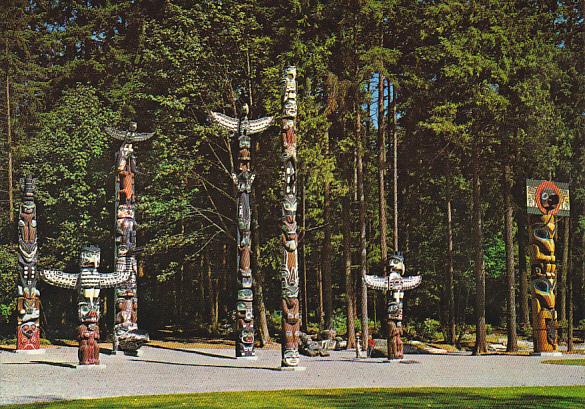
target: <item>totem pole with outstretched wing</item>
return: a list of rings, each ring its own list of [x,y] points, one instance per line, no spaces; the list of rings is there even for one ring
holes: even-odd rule
[[[96,246],[83,246],[80,255],[80,273],[69,273],[53,270],[40,270],[40,277],[49,284],[66,289],[74,289],[78,291],[78,316],[80,323],[77,332],[77,338],[79,342],[78,356],[80,365],[99,365],[99,347],[98,343],[100,338],[99,324],[100,312],[100,289],[114,287],[128,280],[131,271],[119,271],[112,273],[102,273],[98,272],[100,260],[100,248]]]
[[[403,344],[401,338],[402,333],[403,303],[404,292],[415,288],[419,286],[422,280],[422,276],[417,276],[403,277],[405,271],[404,256],[399,252],[389,256],[388,264],[388,276],[383,276],[365,275],[365,283],[368,288],[384,292],[386,295],[387,331],[387,343],[388,359],[402,359],[404,355],[403,350]]]
[[[273,121],[272,117],[261,118],[256,120],[248,120],[249,106],[245,104],[239,119],[229,117],[223,114],[215,112],[210,112],[211,120],[231,132],[237,137],[238,147],[238,174],[232,174],[232,178],[237,190],[236,206],[237,210],[236,218],[237,222],[237,276],[239,289],[237,293],[236,310],[236,358],[250,358],[255,357],[254,344],[254,338],[253,293],[252,289],[253,283],[251,264],[251,213],[250,196],[255,175],[251,170],[251,135],[262,132],[268,128]]]
[[[106,127],[106,132],[115,139],[123,141],[116,155],[115,162],[116,173],[115,198],[116,234],[115,245],[115,264],[117,272],[129,272],[128,280],[115,288],[115,307],[113,345],[113,354],[120,350],[127,354],[136,355],[140,347],[149,340],[148,334],[138,329],[137,310],[138,300],[137,295],[136,226],[136,195],[135,191],[136,161],[133,145],[134,143],[148,140],[155,133],[136,133],[137,126],[136,122],[131,122],[128,131],[121,131]]]

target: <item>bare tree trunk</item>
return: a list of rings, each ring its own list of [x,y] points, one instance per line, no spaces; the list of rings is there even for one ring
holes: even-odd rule
[[[324,328],[329,330],[333,328],[333,300],[332,277],[331,264],[332,252],[331,235],[332,237],[331,220],[331,187],[330,182],[327,177],[324,182],[324,199],[323,203],[324,235],[322,245],[322,255],[321,253],[322,266],[321,271],[322,271],[324,303]],[[326,143],[326,156],[329,157],[329,139]]]
[[[364,173],[363,158],[365,146],[362,133],[361,124],[361,118],[360,107],[356,105],[356,129],[357,171],[357,182],[359,202],[360,207],[359,212],[360,244],[361,307],[362,339],[362,344],[363,350],[367,350],[368,336],[368,307],[367,288],[365,282],[365,277],[367,273],[367,248],[366,225],[366,207],[364,187]]]
[[[450,196],[447,202],[447,248],[448,252],[447,257],[447,281],[448,311],[448,318],[447,341],[449,344],[454,345],[456,341],[455,301],[454,288],[454,276],[453,253],[453,241],[452,218],[452,201]]]
[[[476,303],[475,307],[476,323],[476,343],[474,349],[474,355],[478,355],[487,352],[485,310],[485,274],[484,263],[482,222],[481,207],[480,163],[479,150],[479,142],[474,140],[472,164],[473,168],[473,234],[475,251],[474,264],[474,268],[476,283]]]
[[[566,313],[567,305],[566,300],[567,294],[567,283],[569,271],[570,223],[571,222],[570,217],[566,217],[564,222],[563,235],[563,249],[561,267],[558,278],[559,282],[558,290],[559,302],[558,308],[560,324],[559,329],[559,337],[561,341],[565,341],[566,335],[567,315]]]
[[[213,270],[209,258],[209,254],[207,254],[206,259],[206,277],[209,300],[208,319],[212,330],[217,330],[217,323],[216,318],[217,314],[215,309],[216,305],[214,301],[215,299],[215,294],[213,280]]]
[[[504,184],[505,228],[506,262],[507,284],[507,352],[514,352],[518,350],[517,342],[516,323],[515,290],[515,276],[513,230],[513,221],[512,188],[512,172],[510,164],[506,163],[504,166]]]
[[[322,329],[324,328],[324,308],[323,285],[323,277],[322,272],[321,265],[317,265],[317,277],[318,295],[319,301],[318,310],[319,328]]]
[[[394,250],[396,253],[399,249],[398,232],[398,181],[397,158],[398,151],[397,147],[398,143],[397,130],[397,96],[396,87],[393,85],[392,90],[393,97],[391,109],[392,111],[392,125],[393,147],[393,223],[393,238]]]
[[[307,290],[307,265],[305,247],[305,240],[304,236],[300,243],[301,266],[302,270],[301,277],[302,275],[302,284],[303,288],[302,295],[302,328],[304,332],[307,332],[308,326],[308,314],[309,308]],[[300,173],[301,203],[302,207],[301,220],[301,227],[303,236],[306,229],[306,197],[305,182],[304,169]]]
[[[9,208],[9,221],[12,225],[14,221],[14,203],[13,180],[13,163],[12,140],[11,103],[10,94],[10,79],[8,61],[8,40],[5,41],[5,49],[7,61],[6,72],[6,110],[7,132],[7,185]]]
[[[347,330],[347,348],[356,348],[355,325],[355,313],[354,309],[355,305],[355,299],[352,269],[352,254],[351,221],[351,203],[349,195],[346,195],[343,199],[342,207],[343,251],[344,266],[345,278],[346,294],[345,298],[346,302]]]
[[[387,259],[388,255],[387,240],[387,229],[386,200],[385,183],[386,159],[386,144],[385,133],[386,127],[385,123],[384,100],[384,77],[380,72],[379,76],[378,93],[378,173],[379,195],[379,212],[380,234],[380,244],[382,268],[384,276],[387,274]]]
[[[529,293],[528,274],[526,260],[526,256],[527,252],[526,247],[526,221],[524,212],[522,212],[517,216],[518,236],[518,250],[519,260],[518,269],[520,277],[519,276],[520,314],[520,325],[525,332],[530,324],[529,309],[529,299],[528,295]]]
[[[575,253],[572,250],[569,259],[570,266],[567,270],[568,273],[566,278],[568,287],[567,289],[568,305],[567,328],[567,351],[571,353],[574,349],[573,337],[574,325],[573,318],[574,320],[574,300],[573,295],[574,275],[574,268],[575,264],[573,261],[573,257]],[[569,222],[570,218],[567,218],[567,222]]]
[[[261,254],[260,251],[260,228],[258,218],[259,213],[258,206],[258,201],[256,198],[256,189],[252,188],[252,193],[253,213],[252,211],[253,225],[253,238],[252,242],[253,252],[253,262],[254,264],[253,271],[255,275],[254,284],[254,299],[258,313],[257,319],[258,321],[258,329],[261,347],[263,347],[271,341],[266,314],[266,309],[264,301],[263,287],[264,283],[264,273],[259,264]]]

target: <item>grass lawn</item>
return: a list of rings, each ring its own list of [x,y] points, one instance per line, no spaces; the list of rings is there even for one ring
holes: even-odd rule
[[[247,392],[211,393],[145,396],[68,401],[34,404],[2,406],[3,409],[52,408],[73,408],[77,409],[98,408],[138,408],[142,409],[157,408],[165,409],[192,408],[224,409],[231,408],[271,408],[294,409],[316,408],[320,409],[341,408],[357,408],[361,409],[376,408],[505,408],[541,408],[564,409],[585,407],[585,386],[573,386],[571,387],[517,387],[495,388],[419,388],[397,389],[350,389]]]
[[[581,366],[585,366],[585,358],[581,358],[577,359],[561,359],[547,360],[543,361],[543,363],[548,364],[569,365]]]

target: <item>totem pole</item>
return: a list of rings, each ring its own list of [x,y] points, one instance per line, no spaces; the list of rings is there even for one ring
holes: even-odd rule
[[[253,294],[252,288],[253,284],[251,265],[251,216],[250,195],[255,175],[251,170],[250,163],[251,135],[266,130],[271,124],[274,118],[268,117],[248,121],[249,106],[245,104],[239,119],[232,118],[217,112],[211,112],[211,120],[233,133],[234,137],[237,136],[238,150],[238,174],[232,174],[232,179],[237,191],[236,204],[237,212],[236,216],[237,224],[237,242],[238,246],[236,263],[238,283],[239,288],[237,293],[236,310],[236,357],[252,359],[255,357],[254,345]]]
[[[78,316],[80,323],[76,336],[79,343],[78,356],[80,365],[100,365],[98,344],[100,337],[99,327],[100,309],[100,302],[99,297],[100,289],[114,287],[128,280],[130,274],[129,270],[112,273],[99,273],[98,269],[100,261],[100,247],[90,245],[82,247],[80,255],[80,273],[68,273],[52,270],[40,270],[40,277],[49,284],[59,287],[70,289],[76,289],[78,293]]]
[[[532,315],[532,323],[535,354],[550,353],[556,353],[558,349],[556,299],[556,270],[555,241],[557,233],[556,217],[570,217],[570,201],[568,184],[549,181],[527,179],[527,209],[529,221],[529,226],[528,230],[530,243],[531,271]]]
[[[369,288],[382,291],[386,294],[387,322],[387,347],[389,360],[401,359],[404,357],[403,350],[403,344],[401,339],[402,331],[403,303],[404,291],[410,290],[419,286],[422,280],[422,276],[417,276],[403,277],[405,270],[404,259],[402,253],[398,252],[390,256],[388,262],[388,276],[383,276],[365,275],[365,285]]]
[[[40,349],[40,327],[39,323],[40,309],[40,291],[36,288],[37,280],[36,266],[37,260],[37,233],[36,206],[34,200],[35,184],[36,180],[28,175],[25,179],[21,179],[22,201],[18,225],[19,242],[18,251],[18,260],[20,268],[17,307],[18,316],[17,337],[17,351],[45,351]]]
[[[135,218],[136,207],[135,192],[136,158],[134,154],[133,144],[149,139],[154,133],[136,133],[137,126],[136,122],[131,122],[128,131],[120,131],[110,128],[106,128],[106,132],[112,137],[123,142],[116,154],[115,163],[116,170],[115,189],[115,206],[116,228],[115,251],[115,268],[117,272],[129,272],[129,280],[114,288],[115,306],[113,344],[112,353],[122,350],[125,354],[138,355],[138,349],[149,340],[148,334],[139,330],[137,320],[137,295],[136,228],[137,224]]]
[[[298,368],[300,358],[298,349],[300,328],[301,324],[299,302],[299,279],[297,249],[298,241],[296,217],[297,204],[296,191],[296,169],[297,165],[295,122],[297,114],[297,99],[296,67],[290,66],[285,68],[284,73],[283,111],[281,129],[283,172],[284,180],[281,215],[281,242],[283,249],[283,256],[281,268],[282,292],[282,329],[281,342],[282,356],[281,365],[282,369]]]

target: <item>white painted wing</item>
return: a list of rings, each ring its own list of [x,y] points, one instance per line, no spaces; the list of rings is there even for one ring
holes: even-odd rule
[[[408,277],[403,277],[402,282],[403,291],[404,290],[408,290],[413,289],[417,287],[421,284],[422,280],[422,276],[410,276]]]
[[[154,132],[150,132],[152,133],[134,133],[127,139],[131,142],[139,142],[147,140],[154,135]]]
[[[110,127],[106,127],[105,129],[106,133],[107,133],[112,137],[119,140],[125,141],[127,136],[127,132],[125,131],[121,131],[114,129]]]
[[[123,271],[118,271],[114,273],[99,273],[99,284],[100,288],[108,288],[115,287],[120,284],[128,280],[130,277],[132,270],[127,270]]]
[[[238,119],[232,118],[226,115],[216,112],[210,111],[210,119],[214,122],[227,129],[232,132],[237,132],[238,128],[238,123],[239,123]]]
[[[249,122],[248,129],[248,134],[252,134],[259,133],[267,129],[273,122],[274,117],[267,117],[258,119],[254,120],[250,120]]]
[[[389,290],[401,291],[413,289],[419,286],[422,281],[422,276],[417,276],[403,277],[395,279],[388,279],[388,277],[369,275],[365,275],[365,282],[367,287],[372,289],[384,291]]]
[[[367,287],[372,289],[384,291],[388,289],[388,281],[386,277],[377,276],[373,275],[366,275],[365,278],[365,282]]]
[[[78,273],[66,273],[61,271],[53,270],[40,270],[39,274],[42,280],[52,285],[64,288],[73,289],[77,288],[80,274]]]

